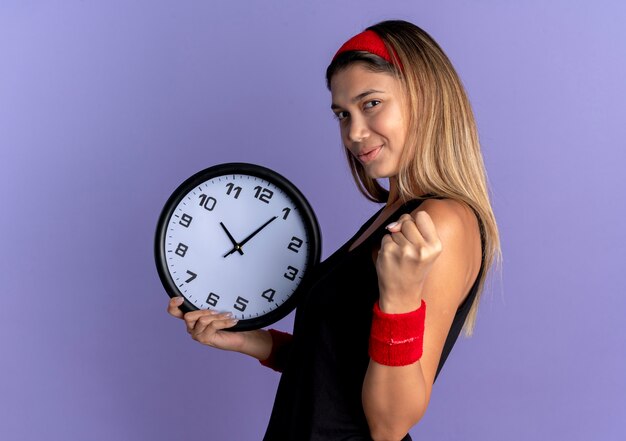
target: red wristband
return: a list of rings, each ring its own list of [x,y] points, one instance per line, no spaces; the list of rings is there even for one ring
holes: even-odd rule
[[[414,311],[398,314],[389,314],[380,310],[378,301],[374,303],[372,324],[369,341],[369,354],[371,359],[382,365],[393,366],[402,366],[412,364],[421,358],[423,350],[423,341],[426,307],[426,302],[422,298],[420,307]]]
[[[282,372],[281,366],[277,366],[277,354],[282,346],[292,341],[293,336],[291,334],[273,329],[267,329],[272,338],[272,346],[270,354],[267,359],[258,361],[264,366],[279,372]]]

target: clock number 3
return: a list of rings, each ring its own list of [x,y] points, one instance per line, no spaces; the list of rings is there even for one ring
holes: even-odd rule
[[[288,270],[284,275],[284,277],[291,281],[295,280],[296,275],[298,274],[299,270],[291,266],[288,266]]]

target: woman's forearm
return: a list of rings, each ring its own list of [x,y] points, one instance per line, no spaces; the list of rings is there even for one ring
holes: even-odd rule
[[[238,352],[255,358],[259,360],[266,360],[269,356],[272,350],[273,341],[270,334],[267,330],[259,329],[258,330],[246,331],[244,333],[246,337],[241,349]]]
[[[426,389],[420,361],[406,366],[385,366],[370,360],[362,388],[362,403],[373,441],[401,440],[413,425],[420,420],[426,410]]]

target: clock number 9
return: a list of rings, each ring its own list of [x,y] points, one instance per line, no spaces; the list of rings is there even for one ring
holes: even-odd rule
[[[193,218],[189,215],[185,213],[182,216],[181,220],[178,223],[186,228],[188,228]]]
[[[215,208],[217,201],[215,198],[207,196],[206,194],[202,194],[199,196],[200,200],[200,206],[204,207],[206,210],[211,211]]]

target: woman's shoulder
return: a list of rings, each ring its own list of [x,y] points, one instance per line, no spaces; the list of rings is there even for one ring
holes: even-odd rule
[[[478,219],[473,209],[465,201],[434,195],[430,193],[426,195],[426,199],[412,199],[402,204],[399,208],[395,209],[389,217],[397,216],[402,213],[410,214],[415,219],[419,211],[426,211],[433,221],[438,229],[455,230],[462,230],[464,236],[468,234],[478,233],[478,237],[480,237],[480,230],[478,226]]]
[[[473,226],[478,227],[478,219],[473,209],[468,204],[463,201],[450,198],[438,197],[434,197],[425,200],[410,212],[414,218],[419,211],[426,211],[431,217],[436,216],[443,224],[448,224],[458,222],[471,228]]]

